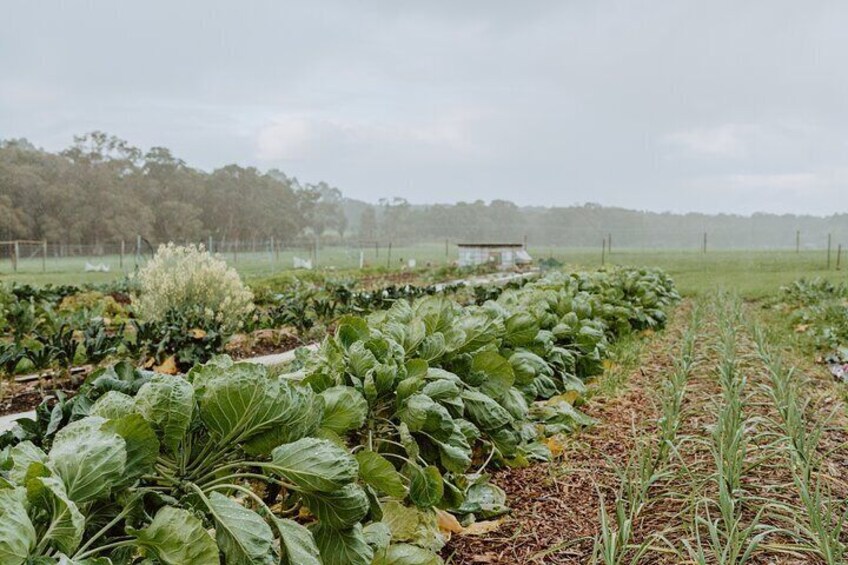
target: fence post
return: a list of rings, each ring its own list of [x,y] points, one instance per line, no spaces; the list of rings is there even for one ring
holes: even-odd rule
[[[120,244],[119,269],[123,269],[123,265],[125,250],[125,240],[122,239]]]
[[[42,249],[43,253],[42,258],[42,271],[46,273],[46,267],[47,245],[47,241],[43,239],[42,245]]]
[[[236,239],[233,243],[235,244],[233,247],[233,251],[234,263],[237,263],[238,259],[238,249],[240,241],[240,240]]]
[[[838,244],[837,248],[836,269],[838,271],[840,270],[841,260],[842,244]]]
[[[603,240],[602,238],[602,246],[601,265],[605,265],[606,253],[606,247],[607,241],[605,237]]]
[[[141,236],[137,235],[136,245],[135,262],[135,266],[137,270],[139,264],[141,251]]]
[[[829,270],[831,266],[831,260],[832,238],[832,234],[828,232],[827,254],[827,270]]]
[[[796,230],[796,254],[800,254],[800,230]]]
[[[707,232],[704,232],[703,237],[703,253],[706,254],[707,252],[707,247],[708,237]]]
[[[17,272],[18,268],[19,248],[19,244],[16,240],[13,244],[13,264],[14,272]]]
[[[390,241],[388,245],[387,260],[387,268],[391,269],[391,260],[392,242]]]

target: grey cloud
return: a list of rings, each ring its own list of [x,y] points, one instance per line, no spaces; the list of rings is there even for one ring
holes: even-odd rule
[[[279,168],[302,179],[329,181],[349,195],[371,201],[396,194],[417,202],[507,198],[522,204],[563,205],[587,201],[654,210],[752,212],[756,211],[829,213],[845,186],[848,71],[843,60],[848,44],[848,5],[837,1],[809,3],[782,1],[726,2],[482,2],[345,1],[291,2],[69,2],[5,2],[0,35],[0,137],[26,137],[50,150],[65,147],[75,133],[101,128],[141,146],[166,145],[194,165],[209,169],[231,162]]]

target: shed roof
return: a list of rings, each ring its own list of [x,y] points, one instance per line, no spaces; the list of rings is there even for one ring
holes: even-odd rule
[[[468,247],[491,248],[522,248],[524,244],[520,243],[458,243],[457,246],[460,247]]]

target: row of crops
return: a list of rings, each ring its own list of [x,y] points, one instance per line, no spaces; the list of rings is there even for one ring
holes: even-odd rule
[[[521,466],[552,459],[546,438],[592,423],[578,409],[586,380],[600,372],[612,341],[630,332],[664,326],[666,308],[678,298],[671,280],[659,271],[622,269],[595,273],[553,274],[478,304],[463,305],[443,294],[393,302],[390,308],[363,317],[343,316],[316,352],[301,351],[293,374],[271,375],[266,368],[218,356],[179,375],[152,374],[126,362],[92,372],[75,397],[39,407],[36,421],[26,421],[0,438],[0,563],[123,564],[127,563],[206,564],[434,564],[450,531],[509,512],[505,493],[487,480],[486,469],[496,466]]]
[[[156,283],[146,290],[138,280],[128,279],[97,287],[12,285],[0,291],[0,373],[41,372],[50,369],[67,370],[76,365],[100,363],[111,358],[129,358],[150,366],[159,366],[170,359],[176,367],[185,370],[225,351],[233,334],[262,336],[262,330],[286,328],[301,342],[323,337],[329,324],[344,314],[360,314],[387,308],[396,301],[443,293],[454,293],[464,301],[482,302],[496,296],[504,286],[520,286],[522,280],[502,286],[482,286],[386,283],[364,289],[353,279],[335,279],[312,275],[306,280],[289,277],[259,283],[240,302],[210,316],[206,312],[211,303],[216,309],[221,302],[216,296],[197,297],[189,290],[195,286],[205,286],[208,278],[228,272],[224,269],[212,272],[207,266],[205,278],[203,270],[182,280],[187,291],[169,300],[166,294],[174,292],[172,288],[161,289]],[[156,281],[167,281],[158,268],[154,269]],[[151,302],[144,296],[166,295]]]

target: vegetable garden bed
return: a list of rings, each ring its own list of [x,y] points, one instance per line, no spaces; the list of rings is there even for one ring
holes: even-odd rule
[[[443,295],[393,303],[392,307],[364,318],[344,316],[316,353],[301,355],[297,362],[305,377],[300,384],[270,374],[262,367],[218,357],[179,376],[146,373],[125,364],[93,372],[74,397],[40,409],[35,422],[25,422],[0,440],[3,487],[0,491],[0,542],[9,541],[8,563],[16,565],[37,557],[40,563],[77,562],[109,556],[112,563],[130,563],[142,556],[159,563],[227,563],[371,564],[436,563],[448,530],[509,511],[503,491],[488,482],[485,468],[523,465],[551,459],[546,438],[592,424],[578,409],[584,380],[600,372],[610,340],[632,331],[663,326],[666,308],[678,298],[669,279],[656,271],[624,269],[597,273],[555,274],[477,305],[463,306]]]

